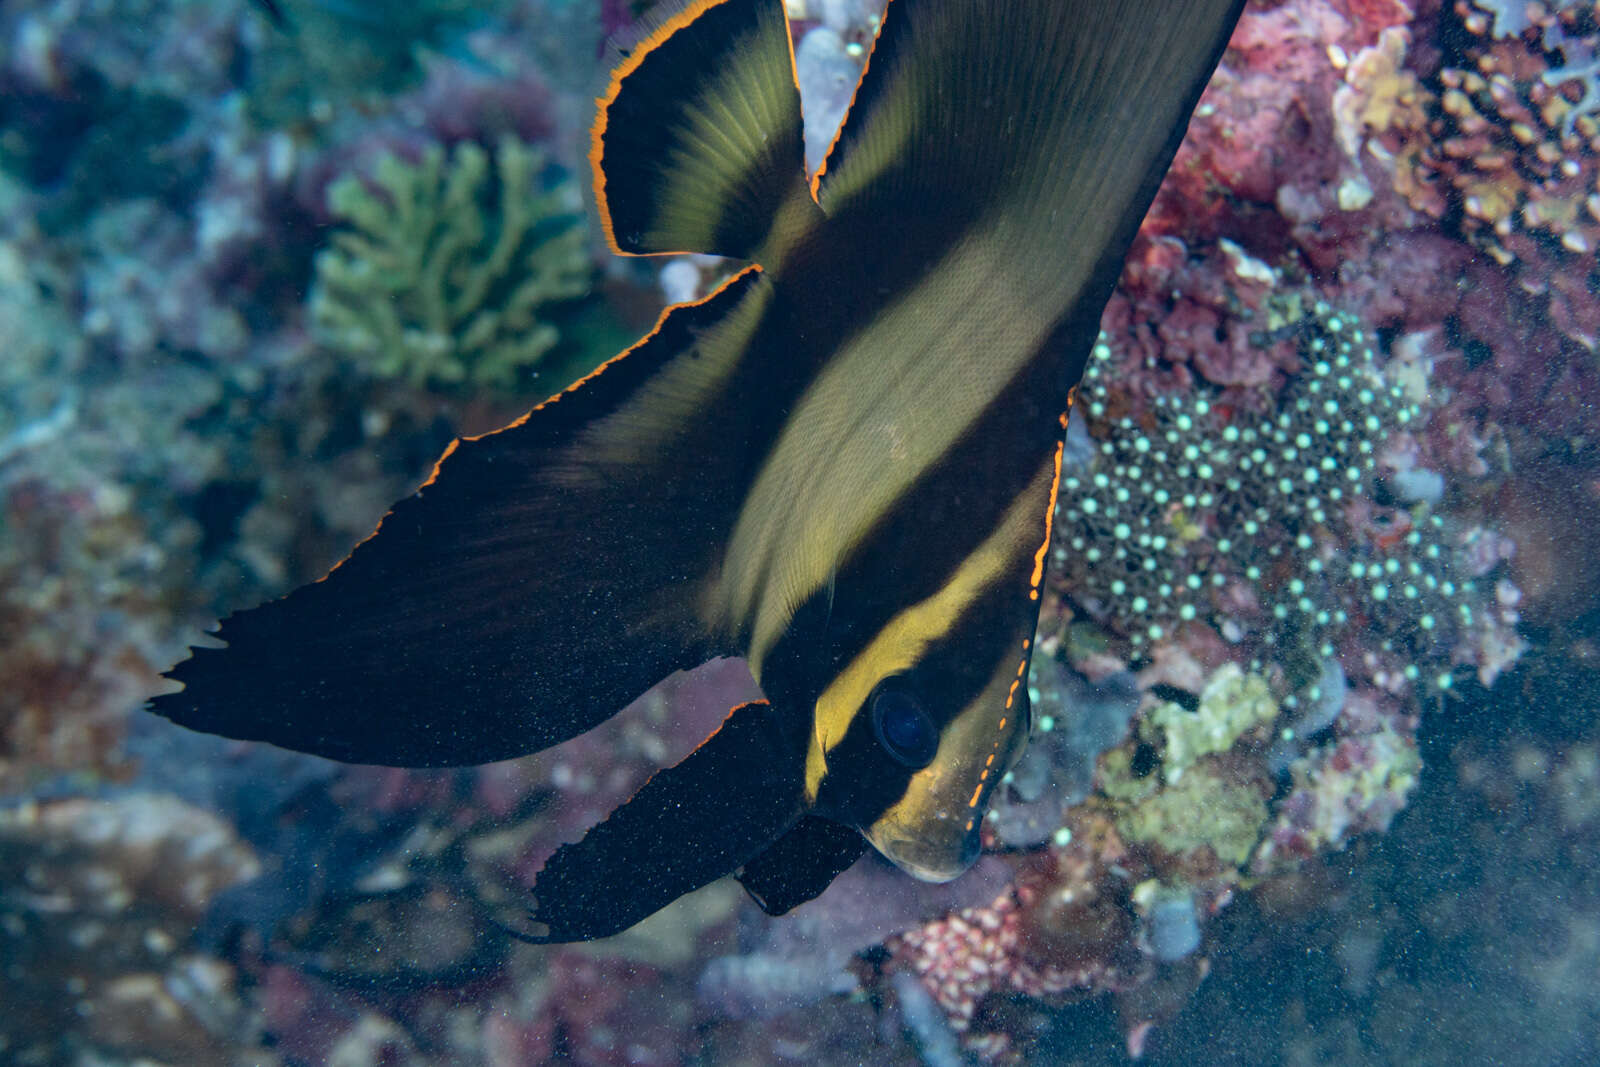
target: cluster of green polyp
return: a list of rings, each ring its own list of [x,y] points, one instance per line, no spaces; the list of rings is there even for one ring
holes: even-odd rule
[[[1289,328],[1297,345],[1299,370],[1265,400],[1198,383],[1184,395],[1157,395],[1138,413],[1130,410],[1112,340],[1102,333],[1089,361],[1072,418],[1084,420],[1092,447],[1087,459],[1063,471],[1053,558],[1070,597],[1108,628],[1125,635],[1135,652],[1171,636],[1187,622],[1209,623],[1230,640],[1294,646],[1327,658],[1351,624],[1364,624],[1426,663],[1446,658],[1455,629],[1473,625],[1479,602],[1472,581],[1453,579],[1442,520],[1423,501],[1404,507],[1378,507],[1372,500],[1381,455],[1391,435],[1420,420],[1421,409],[1383,379],[1377,362],[1375,337],[1354,318],[1319,302]],[[1447,671],[1432,680],[1448,686]]]

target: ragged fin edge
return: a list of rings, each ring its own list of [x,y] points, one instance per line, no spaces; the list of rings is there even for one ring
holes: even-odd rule
[[[698,308],[712,303],[733,287],[759,275],[761,271],[760,265],[754,264],[728,277],[705,295],[696,299],[671,305],[661,311],[648,333],[632,344],[504,426],[475,435],[465,435],[451,439],[416,492],[426,489],[436,482],[444,465],[464,443],[476,443],[519,428],[539,413],[548,410],[590,384],[611,367],[635,352],[644,348],[662,332],[672,314],[680,309]],[[325,574],[313,580],[313,584],[323,582],[349,560],[354,551],[377,536],[393,513],[392,509],[379,520],[371,533],[364,538],[343,558],[331,565]],[[171,678],[171,672],[163,672],[162,677]]]
[[[275,601],[230,615],[213,632],[227,647],[200,647],[163,675],[184,687],[152,698],[146,708],[190,729],[268,743],[349,762],[421,767],[477,764],[522,755],[566,740],[606,719],[668,674],[735,651],[701,625],[691,575],[709,566],[713,547],[700,530],[685,538],[685,526],[721,527],[723,506],[674,473],[716,463],[723,441],[684,415],[730,359],[737,360],[765,305],[759,267],[751,266],[703,300],[670,308],[646,338],[506,428],[451,444],[422,488],[396,504],[375,531],[325,576]],[[668,455],[656,441],[689,426],[680,454]],[[542,613],[564,620],[556,628],[537,625]]]
[[[820,204],[820,187],[854,108],[862,86],[871,68],[872,56],[878,36],[882,31],[887,8],[894,0],[885,0],[885,12],[880,17],[874,32],[873,40],[867,45],[862,65],[862,69],[852,90],[852,94],[839,123],[835,128],[828,145],[824,151],[818,168],[809,178],[808,186],[812,200]]]
[[[656,28],[617,68],[599,101],[589,152],[598,214],[609,246],[621,255],[706,253],[751,260],[783,213],[800,199],[810,200],[805,181],[803,131],[794,54],[783,7],[779,0],[697,0]]]
[[[717,730],[678,764],[657,772],[636,794],[574,844],[562,845],[536,875],[533,903],[521,928],[502,922],[498,924],[516,939],[538,944],[591,940],[619,933],[690,892],[732,872],[781,838],[802,815],[800,738],[793,724],[763,699],[735,707]]]

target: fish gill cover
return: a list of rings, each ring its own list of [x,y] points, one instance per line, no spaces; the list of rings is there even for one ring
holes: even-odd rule
[[[652,1062],[803,1055],[821,1063],[1080,1058],[1119,1063],[1125,1045],[1157,1063],[1204,1056],[1473,1062],[1593,1061],[1597,827],[1594,699],[1596,455],[1594,15],[1590,5],[1289,0],[1248,9],[1101,322],[1112,357],[1103,416],[1077,411],[1096,449],[1125,415],[1153,442],[1166,419],[1203,399],[1218,429],[1255,427],[1315,379],[1299,351],[1319,302],[1371,340],[1373,391],[1416,413],[1380,427],[1354,508],[1261,540],[1228,533],[1241,501],[1139,514],[1190,539],[1156,566],[1213,559],[1226,578],[1133,646],[1150,613],[1051,579],[1031,679],[1037,738],[996,803],[980,867],[934,896],[906,894],[904,877],[862,862],[820,899],[773,924],[719,883],[589,955],[487,945],[471,900],[519,901],[544,855],[597,821],[753,693],[736,663],[675,680],[618,718],[555,752],[466,771],[349,769],[256,746],[214,745],[128,714],[193,631],[222,611],[315,577],[423,474],[452,435],[495,427],[646,325],[661,300],[704,294],[728,268],[704,257],[608,264],[520,398],[416,387],[321,345],[305,303],[331,222],[326,188],[346,174],[370,181],[378,161],[516,138],[579,173],[584,99],[596,4],[526,1],[404,52],[381,91],[309,79],[295,69],[301,37],[275,30],[249,4],[134,0],[93,7],[43,0],[0,11],[0,331],[7,353],[0,390],[0,789],[0,935],[15,966],[0,973],[0,1044],[22,1062]],[[880,15],[871,4],[790,2],[808,126],[864,61]],[[1364,568],[1394,561],[1471,588],[1472,623],[1425,630],[1405,594],[1375,604]],[[1295,622],[1301,595],[1345,624],[1322,630]],[[1082,480],[1106,455],[1069,446],[1067,473]],[[1154,477],[1098,468],[1132,493]]]

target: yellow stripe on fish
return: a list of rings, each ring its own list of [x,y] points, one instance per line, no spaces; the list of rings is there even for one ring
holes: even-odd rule
[[[716,252],[750,264],[709,298],[667,310],[646,339],[502,431],[453,443],[429,479],[323,580],[221,622],[222,648],[198,649],[168,674],[185,688],[154,698],[151,709],[189,727],[360,762],[436,767],[509,758],[557,744],[604,720],[668,674],[719,656],[745,656],[768,699],[735,708],[717,733],[545,865],[518,936],[563,942],[614,934],[696,887],[733,872],[773,914],[815,896],[870,843],[918,878],[953,878],[978,855],[980,822],[994,787],[1028,739],[1026,683],[1068,405],[1124,256],[1238,14],[1242,0],[891,0],[846,121],[816,178],[806,178],[793,50],[781,0],[696,0],[660,26],[619,68],[601,102],[591,150],[604,232],[618,253]]]

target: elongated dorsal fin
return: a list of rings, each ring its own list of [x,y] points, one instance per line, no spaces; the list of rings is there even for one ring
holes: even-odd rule
[[[1119,261],[1186,128],[1186,118],[1224,46],[1242,0],[1173,0],[1160,4],[1130,5],[1094,0],[1006,0],[1002,3],[891,0],[849,113],[816,181],[816,197],[826,214],[862,221],[916,219],[934,227],[964,228],[975,223],[1023,241],[1016,252],[1039,276],[1059,276],[1064,293],[1081,288],[1107,252]]]
[[[790,37],[780,0],[696,0],[653,32],[615,72],[594,128],[591,152],[602,223],[614,250],[631,255],[695,251],[751,260],[785,206],[806,200],[802,124]]]

